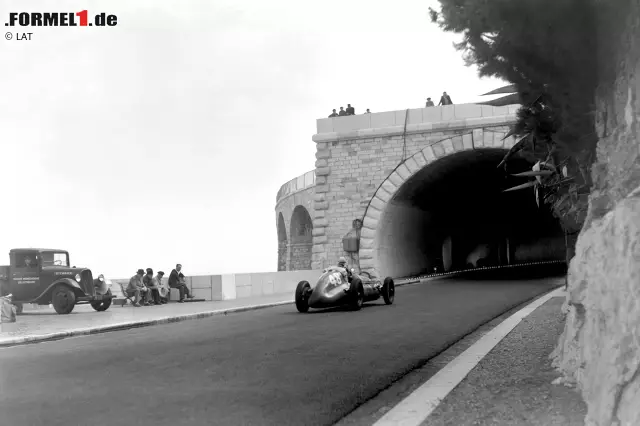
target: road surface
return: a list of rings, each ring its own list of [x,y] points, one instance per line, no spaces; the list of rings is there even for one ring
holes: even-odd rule
[[[420,365],[480,325],[507,310],[552,288],[552,280],[506,281],[479,281],[450,279],[396,288],[396,303],[386,307],[381,300],[356,312],[336,310],[299,314],[292,305],[211,318],[9,348],[0,349],[0,424],[13,426],[64,425],[118,426],[147,425],[331,425],[409,371]]]

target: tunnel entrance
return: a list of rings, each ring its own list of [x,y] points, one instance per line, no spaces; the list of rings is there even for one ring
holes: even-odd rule
[[[277,271],[286,271],[287,240],[287,236],[286,227],[282,213],[279,213],[278,218],[277,226],[278,240],[278,260]]]
[[[508,150],[501,148],[486,148],[457,152],[429,163],[402,184],[386,205],[379,219],[374,240],[373,263],[380,274],[398,277],[414,276],[431,273],[455,271],[486,266],[501,266],[538,261],[565,260],[564,234],[558,220],[554,218],[546,205],[536,206],[533,189],[502,193],[504,189],[526,182],[523,178],[512,177],[497,167]],[[510,161],[509,174],[530,170],[530,163]]]
[[[311,218],[306,208],[300,205],[295,207],[292,215],[290,229],[290,259],[289,270],[310,270],[311,268],[313,239],[312,234],[313,227]]]

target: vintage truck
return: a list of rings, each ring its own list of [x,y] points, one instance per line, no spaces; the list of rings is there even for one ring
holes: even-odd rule
[[[90,304],[97,311],[106,311],[110,306],[114,297],[108,287],[102,275],[95,279],[90,269],[71,266],[69,254],[66,250],[27,248],[29,249],[12,249],[9,254],[10,260],[10,266],[0,266],[0,295],[11,294],[13,303],[18,313],[22,312],[24,302],[42,305],[52,304],[57,314],[68,314],[72,312],[76,304]]]

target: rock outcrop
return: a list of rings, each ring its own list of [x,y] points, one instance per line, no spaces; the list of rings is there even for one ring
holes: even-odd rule
[[[553,355],[555,364],[564,374],[566,380],[577,384],[588,406],[587,425],[608,426],[640,426],[640,2],[636,0],[621,0],[613,2],[595,1],[598,12],[598,57],[599,81],[597,104],[598,157],[593,169],[594,186],[589,201],[589,214],[578,239],[575,256],[569,267],[569,290],[565,307],[567,314],[565,330]]]
[[[620,202],[614,210],[595,222],[580,235],[576,249],[576,255],[570,266],[569,295],[569,310],[564,334],[557,351],[557,365],[567,373],[570,380],[578,383],[589,409],[588,424],[601,425],[640,425],[640,191]]]

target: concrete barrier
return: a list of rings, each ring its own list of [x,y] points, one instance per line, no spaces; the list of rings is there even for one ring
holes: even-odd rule
[[[293,293],[299,281],[306,280],[313,284],[323,270],[305,270],[301,271],[291,271],[210,275],[185,276],[185,281],[190,291],[195,297],[204,299],[208,301],[217,301],[284,293]],[[129,279],[111,279],[111,292],[118,297],[123,297],[119,283],[128,284]],[[164,276],[163,281],[168,280],[168,276]]]

